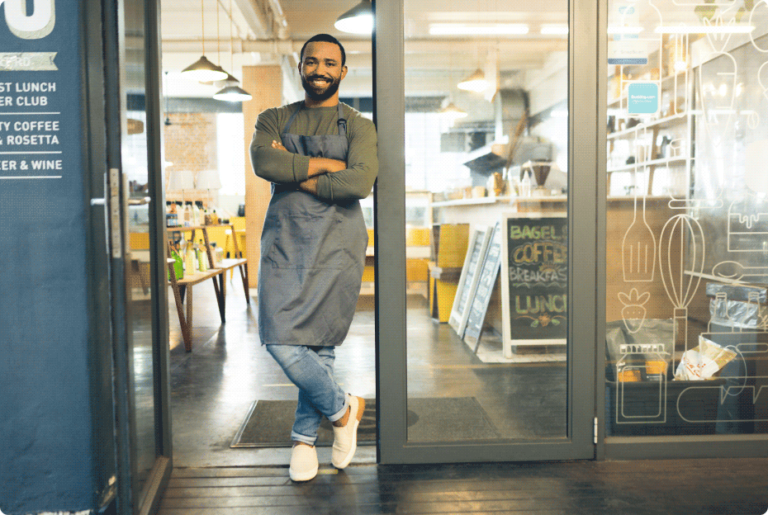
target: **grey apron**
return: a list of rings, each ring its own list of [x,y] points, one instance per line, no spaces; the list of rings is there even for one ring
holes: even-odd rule
[[[350,327],[360,290],[368,237],[359,200],[327,202],[300,190],[297,186],[272,184],[272,195],[265,219],[261,241],[261,256],[258,279],[259,334],[262,344],[336,346],[342,343]],[[281,136],[282,143],[289,152],[312,157],[323,157],[346,161],[348,150],[346,123],[338,104],[338,135],[302,136],[287,133],[303,104],[289,118]]]

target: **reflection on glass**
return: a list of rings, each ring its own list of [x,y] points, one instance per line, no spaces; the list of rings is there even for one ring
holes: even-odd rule
[[[481,441],[566,437],[567,392],[567,187],[568,157],[567,124],[568,2],[564,0],[515,10],[501,2],[449,4],[442,8],[420,0],[405,0],[406,247],[408,298],[408,440],[414,442]]]
[[[761,390],[768,379],[768,328],[765,305],[768,280],[768,180],[764,171],[768,139],[768,98],[764,94],[768,12],[762,3],[724,3],[709,7],[679,0],[610,1],[609,5],[608,96],[608,213],[607,236],[606,432],[608,436],[765,433],[768,429],[768,397]]]
[[[122,159],[124,184],[127,188],[128,242],[129,251],[126,255],[129,324],[129,352],[132,394],[131,421],[134,438],[135,485],[134,498],[138,497],[155,462],[156,455],[155,436],[155,402],[154,379],[152,298],[150,258],[150,224],[155,222],[151,220],[149,200],[153,194],[149,189],[145,96],[145,58],[144,11],[142,2],[130,2],[125,5],[126,52],[125,79],[127,133],[122,136]]]

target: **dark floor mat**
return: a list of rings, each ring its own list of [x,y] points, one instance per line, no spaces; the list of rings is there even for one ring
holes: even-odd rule
[[[408,399],[408,440],[417,442],[464,441],[499,439],[500,435],[481,406],[473,396],[460,398],[416,398]],[[231,444],[231,448],[277,447],[291,447],[290,435],[297,401],[270,401],[260,400],[255,402]],[[376,431],[376,400],[365,398],[366,406],[358,432],[358,445],[375,445]],[[324,419],[318,432],[317,446],[332,446],[333,434],[331,423]]]

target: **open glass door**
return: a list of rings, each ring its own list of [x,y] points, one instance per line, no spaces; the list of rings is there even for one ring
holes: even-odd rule
[[[380,401],[380,461],[387,463],[492,461],[593,458],[595,302],[595,198],[596,6],[587,2],[562,0],[539,5],[528,2],[438,2],[406,0],[376,4],[376,78],[387,77],[375,93],[381,169],[377,192],[377,275],[380,387],[388,393]],[[393,77],[400,78],[401,89],[391,88]]]
[[[121,513],[151,513],[155,511],[163,488],[171,472],[171,458],[167,364],[168,350],[166,266],[162,182],[160,162],[160,136],[158,26],[159,13],[157,2],[147,0],[104,6],[106,24],[117,26],[116,36],[108,36],[106,69],[108,97],[108,143],[111,238],[113,253],[113,298],[118,449],[118,504]]]

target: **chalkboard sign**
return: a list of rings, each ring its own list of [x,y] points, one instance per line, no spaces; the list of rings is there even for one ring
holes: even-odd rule
[[[566,343],[567,329],[568,239],[566,215],[549,214],[545,216],[536,216],[528,214],[509,214],[502,217],[504,230],[502,263],[502,307],[504,353],[511,357],[511,345],[535,345],[562,344]]]
[[[479,275],[477,285],[469,307],[469,313],[464,336],[464,341],[471,344],[475,344],[475,351],[477,349],[490,299],[498,274],[501,262],[502,235],[500,221],[494,226]]]
[[[469,299],[473,298],[479,277],[479,269],[483,261],[491,234],[490,228],[484,227],[474,229],[471,235],[457,290],[448,324],[457,332],[459,337],[463,336],[469,314]]]

